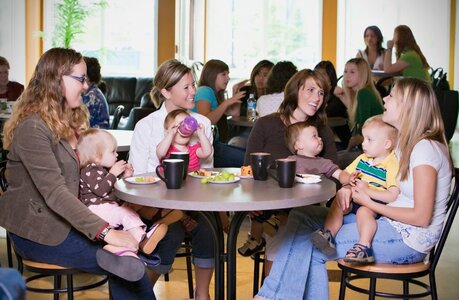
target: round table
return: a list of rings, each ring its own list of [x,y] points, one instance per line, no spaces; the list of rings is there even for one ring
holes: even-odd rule
[[[323,176],[321,183],[311,184],[295,184],[293,188],[280,188],[273,175],[266,181],[258,181],[251,179],[241,179],[237,182],[226,184],[209,183],[205,184],[201,183],[199,178],[188,176],[182,187],[175,190],[166,188],[165,182],[160,181],[153,184],[146,184],[142,185],[129,183],[124,180],[119,180],[115,185],[115,193],[117,197],[128,202],[153,207],[196,211],[199,212],[209,224],[215,241],[215,256],[216,260],[215,271],[215,299],[224,299],[224,264],[227,260],[227,299],[236,299],[236,241],[240,226],[248,211],[290,208],[319,203],[327,200],[335,195],[336,188],[335,183]],[[231,220],[229,229],[226,254],[224,250],[224,239],[223,230],[218,217],[218,211],[234,211],[235,213]],[[237,174],[241,173],[239,168],[226,168],[224,169],[211,169],[219,171],[225,170]]]

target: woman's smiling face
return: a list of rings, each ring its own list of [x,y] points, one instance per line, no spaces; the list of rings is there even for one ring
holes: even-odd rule
[[[301,86],[298,92],[298,106],[296,110],[296,118],[300,117],[300,118],[305,120],[309,117],[314,116],[319,109],[323,103],[325,93],[323,89],[317,84],[313,78],[307,78],[303,86]]]
[[[191,73],[186,73],[169,91],[164,89],[162,91],[163,96],[167,99],[166,105],[168,111],[171,111],[175,109],[184,109],[188,110],[193,109],[195,105],[194,101],[194,97],[196,93],[196,88],[194,80]]]

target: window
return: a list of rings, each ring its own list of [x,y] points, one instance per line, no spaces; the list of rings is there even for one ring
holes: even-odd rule
[[[394,29],[397,25],[404,24],[409,26],[412,31],[421,50],[425,56],[430,66],[434,68],[442,67],[448,71],[449,65],[449,58],[450,0],[433,1],[427,0],[373,0],[370,5],[367,0],[343,0],[338,2],[338,35],[337,58],[337,70],[338,74],[342,74],[345,62],[356,55],[357,51],[365,47],[363,33],[366,27],[372,25],[377,25],[382,31],[384,38],[383,46],[386,47],[386,41],[392,39]]]
[[[85,23],[84,33],[73,43],[72,47],[86,56],[97,57],[101,63],[103,76],[115,75],[132,76],[140,76],[151,77],[156,69],[157,19],[157,1],[151,0],[136,0],[132,1],[118,0],[109,0],[105,8],[98,7],[93,10]],[[45,49],[51,48],[51,37],[54,27],[54,5],[58,0],[45,0],[45,22],[44,26],[46,35],[45,42]],[[95,0],[82,0],[83,4],[89,6]]]
[[[207,14],[205,46],[194,43],[193,48],[194,57],[189,57],[189,49],[179,49],[180,57],[183,61],[204,59],[204,55],[200,56],[198,52],[205,53],[205,59],[219,59],[227,63],[230,67],[231,77],[248,78],[253,67],[259,60],[268,59],[275,63],[282,60],[291,60],[299,69],[314,67],[317,62],[321,60],[322,18],[322,0],[216,0],[207,2]],[[204,18],[202,0],[194,0],[195,6],[202,6],[202,10],[192,9],[195,28],[203,28]],[[193,35],[198,35],[195,40],[204,41],[202,32],[196,29]]]

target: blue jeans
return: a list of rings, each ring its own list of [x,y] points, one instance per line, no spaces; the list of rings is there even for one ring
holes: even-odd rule
[[[329,299],[328,288],[328,276],[325,264],[326,261],[344,257],[347,251],[358,241],[359,237],[354,214],[345,215],[343,226],[336,235],[337,253],[335,257],[328,257],[312,246],[309,237],[311,233],[322,227],[327,213],[327,208],[315,206],[310,206],[291,210],[287,224],[286,234],[276,257],[271,271],[258,293],[259,296],[269,299]],[[401,235],[384,219],[377,220],[378,226],[372,245],[376,261],[383,263],[413,263],[421,261],[425,258],[426,254],[420,253],[407,246],[403,241]]]
[[[245,153],[245,149],[235,146],[222,143],[216,140],[213,145],[214,149],[214,167],[241,167],[244,163]]]
[[[26,300],[26,289],[25,282],[20,274],[17,270],[9,268],[0,268],[0,300]]]
[[[24,258],[32,260],[56,264],[63,266],[74,267],[85,272],[94,274],[109,275],[109,287],[111,299],[118,299],[122,300],[127,299],[156,299],[153,290],[152,284],[146,274],[139,282],[129,282],[113,275],[109,274],[98,266],[96,258],[96,251],[102,247],[102,244],[93,242],[76,230],[72,229],[67,237],[61,244],[54,246],[45,245],[28,240],[11,233],[9,233],[17,252]]]
[[[199,223],[191,232],[192,252],[194,265],[203,268],[214,268],[214,242],[209,228],[206,222],[197,214],[193,218]],[[169,272],[181,243],[185,237],[185,231],[181,222],[175,222],[177,223],[170,224],[166,235],[159,243],[154,253],[159,255],[161,258],[161,264],[158,266],[149,268],[158,274],[164,274]]]

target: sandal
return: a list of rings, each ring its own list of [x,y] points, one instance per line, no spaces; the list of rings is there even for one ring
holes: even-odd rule
[[[358,243],[356,243],[353,247],[347,251],[346,255],[343,259],[345,262],[363,264],[367,264],[372,263],[375,261],[372,248]]]
[[[106,245],[103,249],[98,249],[96,253],[96,259],[99,266],[103,269],[112,274],[129,281],[133,282],[138,281],[144,277],[145,273],[145,263],[139,259],[134,251],[125,249],[117,252],[111,252],[122,247],[118,247],[110,245]]]

